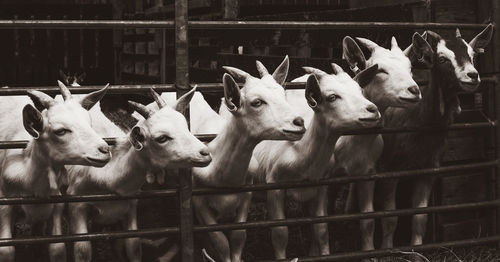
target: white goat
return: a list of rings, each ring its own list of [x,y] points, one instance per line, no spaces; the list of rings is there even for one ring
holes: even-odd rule
[[[363,127],[373,127],[379,124],[380,116],[376,106],[364,97],[360,85],[341,69],[338,65],[334,64],[334,74],[330,75],[318,69],[308,67],[304,68],[309,75],[306,83],[305,96],[302,100],[292,99],[296,96],[287,96],[295,107],[302,108],[305,101],[313,111],[313,117],[303,138],[297,142],[274,141],[265,141],[259,144],[254,151],[254,155],[259,164],[257,176],[267,183],[285,181],[316,180],[324,178],[337,140],[342,132],[346,130]],[[272,190],[267,192],[268,210],[271,219],[285,219],[285,194],[289,195],[298,202],[307,202],[310,213],[314,216],[327,216],[327,186],[300,189]],[[325,255],[329,254],[328,228],[326,223],[313,225],[313,239],[311,244],[310,255]],[[288,240],[288,229],[284,226],[272,228],[272,240],[276,259],[284,259],[286,255],[286,248]],[[358,74],[357,79],[362,85],[374,77],[377,72],[377,66],[375,65]]]
[[[410,60],[407,56],[409,50],[402,52],[393,36],[390,50],[386,49],[367,39],[358,38],[359,42],[371,52],[370,59],[366,60],[360,48],[352,38],[346,36],[343,41],[343,56],[353,68],[358,68],[362,69],[377,64],[379,69],[375,78],[363,88],[363,95],[377,106],[382,115],[388,107],[411,107],[420,101],[421,95],[418,86],[412,77]],[[345,173],[349,175],[374,175],[376,171],[376,164],[382,153],[384,144],[381,134],[371,135],[343,136],[336,143],[334,154],[331,160],[334,173]],[[374,181],[356,182],[356,192],[350,191],[350,195],[356,193],[357,195],[361,212],[373,212]],[[374,249],[373,241],[374,223],[373,219],[360,220],[362,250],[370,250]],[[423,54],[430,46],[419,34],[414,33],[412,43],[413,53]],[[349,206],[351,197],[348,197]]]
[[[287,56],[273,74],[265,74],[260,78],[256,78],[241,70],[231,67],[223,67],[232,74],[224,74],[223,79],[225,102],[226,109],[229,113],[226,122],[219,116],[219,121],[225,124],[216,138],[207,145],[214,160],[206,168],[193,168],[193,182],[195,186],[240,186],[252,183],[257,163],[252,157],[253,148],[261,141],[265,139],[297,140],[301,138],[305,131],[302,118],[292,111],[292,107],[286,102],[284,88],[281,86],[284,82],[288,73],[289,61]],[[193,196],[194,211],[200,223],[207,224],[216,224],[221,217],[231,218],[235,222],[246,222],[252,194],[249,191],[245,193],[203,196]],[[239,262],[246,239],[246,230],[233,230],[230,234],[230,240],[221,232],[212,232],[208,234],[220,260],[226,262]],[[245,82],[241,90],[231,75]]]
[[[69,185],[67,193],[73,195],[99,193],[115,193],[121,195],[129,195],[137,193],[145,181],[145,174],[152,169],[200,167],[208,165],[211,160],[207,147],[190,133],[185,118],[181,113],[190,102],[195,89],[181,97],[174,105],[175,110],[167,106],[165,102],[155,91],[151,91],[160,109],[156,112],[145,106],[134,102],[129,102],[132,107],[145,118],[133,127],[128,136],[123,136],[112,149],[113,158],[104,168],[96,168],[84,166],[68,166]],[[90,220],[98,224],[109,224],[119,222],[128,230],[137,230],[137,199],[124,201],[103,201],[84,203],[69,203],[71,219],[71,233],[88,233],[87,224]],[[125,240],[126,251],[129,261],[141,261],[142,255],[139,238],[129,238]],[[91,243],[87,242],[74,242],[75,261],[91,261]],[[89,217],[89,208],[97,209],[97,215]]]
[[[0,156],[2,165],[0,177],[0,196],[31,196],[44,197],[61,194],[58,187],[58,181],[65,175],[64,164],[76,164],[102,167],[109,161],[111,157],[107,143],[92,129],[88,110],[103,97],[106,92],[106,87],[100,90],[79,98],[73,98],[64,84],[58,82],[64,101],[54,99],[44,93],[36,91],[28,91],[28,95],[33,101],[24,96],[0,97],[0,122],[5,123],[0,126],[0,140],[30,140],[26,149],[11,149],[3,151]],[[63,204],[45,204],[43,205],[21,205],[26,223],[44,222],[50,218],[52,223],[51,235],[62,235],[61,223]],[[0,210],[0,238],[12,238],[13,209],[18,206],[1,205]],[[50,261],[66,261],[65,243],[49,244]],[[15,253],[13,246],[0,247],[0,261],[13,261]],[[45,110],[41,112],[32,105]],[[22,130],[23,126],[27,133]]]

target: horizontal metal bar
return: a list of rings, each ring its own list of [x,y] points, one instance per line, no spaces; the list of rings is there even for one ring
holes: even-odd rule
[[[174,84],[151,84],[147,85],[109,85],[107,93],[110,94],[125,94],[148,93],[150,88],[154,89],[158,92],[175,92],[176,90]],[[55,86],[42,86],[20,87],[8,87],[0,88],[0,96],[21,95],[27,95],[26,90],[37,90],[52,95],[56,95],[60,94],[60,89],[54,85]],[[222,83],[191,83],[191,86],[197,86],[197,90],[198,90],[204,93],[223,92],[223,87]],[[85,94],[102,89],[104,85],[100,85],[94,86],[68,87],[72,94]],[[305,89],[305,83],[299,82],[286,82],[284,87],[291,90],[296,89]],[[482,83],[496,83],[496,77],[485,77],[481,79]],[[428,81],[422,81],[417,83],[420,85],[424,85],[428,83]],[[241,82],[239,85],[242,86]]]
[[[300,257],[299,262],[314,262],[337,261],[342,261],[357,260],[365,258],[370,258],[390,256],[394,256],[398,257],[405,256],[404,252],[422,252],[440,249],[444,248],[476,246],[483,245],[500,241],[500,235],[485,237],[481,238],[451,241],[427,244],[415,246],[407,246],[388,249],[381,249],[365,251],[344,252],[326,256],[310,257]],[[290,262],[288,258],[283,260],[263,260],[258,262]]]
[[[312,217],[296,218],[276,220],[272,220],[249,222],[225,224],[203,225],[198,225],[194,227],[194,232],[209,232],[242,229],[246,229],[265,228],[279,226],[290,226],[306,224],[325,223],[356,220],[372,218],[377,218],[395,216],[408,216],[416,214],[440,213],[479,209],[496,206],[500,204],[500,200],[489,201],[461,204],[457,204],[442,206],[437,206],[422,208],[412,208],[387,211],[379,211],[366,213],[346,214],[335,215],[319,217]]]
[[[453,176],[460,175],[459,171],[463,171],[495,167],[499,161],[490,161],[467,164],[449,166],[445,167],[403,171],[393,172],[385,172],[369,176],[359,175],[348,176],[314,181],[296,181],[276,183],[247,185],[248,186],[225,188],[220,187],[216,188],[193,188],[193,195],[223,194],[256,191],[263,191],[276,189],[295,188],[300,188],[317,186],[335,184],[342,184],[360,181],[375,180],[394,178],[405,178],[415,176],[427,175],[444,176]],[[0,198],[0,205],[36,204],[49,203],[80,202],[120,200],[153,198],[166,197],[172,197],[177,195],[177,189],[168,189],[164,190],[156,190],[144,191],[137,194],[126,196],[121,196],[113,194],[85,195],[81,195],[51,196],[47,198],[39,198],[26,196],[18,197],[8,197]]]
[[[83,195],[63,195],[65,196],[56,195],[45,198],[40,198],[27,196],[11,197],[0,198],[0,205],[42,204],[53,203],[85,202],[98,201],[128,200],[133,199],[147,199],[158,198],[173,197],[177,196],[177,189],[165,189],[163,190],[153,190],[143,191],[137,194],[129,195],[105,194]]]
[[[348,131],[343,132],[342,135],[357,135],[378,134],[397,133],[420,132],[435,132],[447,130],[461,130],[470,129],[491,128],[496,126],[496,122],[492,121],[488,122],[466,123],[452,124],[451,126],[442,128],[426,127],[412,127],[390,128],[373,128],[363,129]],[[14,141],[0,141],[0,149],[8,149],[25,148],[28,142],[27,140],[16,140]],[[214,139],[216,135],[212,134],[196,134],[195,136],[199,139],[204,142],[208,142]],[[108,144],[112,145],[116,143],[116,138],[104,138],[108,143]]]
[[[262,184],[258,184],[248,185],[241,187],[224,188],[220,187],[214,188],[193,188],[193,195],[222,194],[260,191],[264,191],[276,189],[293,188],[302,188],[326,185],[339,184],[344,184],[353,182],[373,180],[403,178],[407,178],[417,176],[433,175],[438,176],[454,176],[462,174],[460,173],[450,173],[453,172],[459,172],[469,170],[474,170],[484,168],[490,168],[494,167],[498,164],[498,160],[468,164],[464,164],[448,166],[444,167],[402,171],[388,172],[384,172],[368,176],[362,175],[358,175],[338,177],[313,181],[296,181]]]
[[[371,218],[376,218],[392,216],[401,216],[426,213],[449,212],[453,212],[463,210],[477,209],[495,206],[500,204],[500,200],[486,201],[482,202],[420,208],[405,209],[389,211],[381,211],[368,213],[352,214],[347,214],[319,217],[297,218],[278,220],[262,221],[228,224],[206,225],[196,225],[193,229],[194,232],[209,232],[227,230],[264,228],[278,226],[288,226],[304,224],[321,223],[333,222]],[[39,236],[10,239],[0,239],[0,246],[49,243],[100,240],[105,240],[121,238],[161,236],[180,233],[178,227],[167,227],[161,228],[101,233],[77,234],[54,236]]]
[[[46,243],[68,242],[83,241],[106,240],[123,238],[140,237],[146,237],[163,236],[173,234],[178,234],[180,230],[176,227],[167,227],[165,228],[160,228],[124,231],[108,232],[93,233],[85,234],[76,234],[53,236],[39,236],[25,237],[5,239],[0,239],[0,246],[23,245],[41,244]]]
[[[348,30],[363,29],[455,29],[458,27],[461,29],[480,29],[485,28],[486,24],[457,23],[419,23],[397,22],[343,22],[321,21],[189,21],[188,24],[189,29],[337,29]],[[0,20],[0,29],[24,29],[28,28],[43,29],[109,29],[132,28],[157,28],[174,29],[174,21],[133,20]]]

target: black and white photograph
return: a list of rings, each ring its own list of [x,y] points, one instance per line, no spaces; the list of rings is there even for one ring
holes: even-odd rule
[[[500,0],[0,0],[0,262],[307,262],[340,261],[381,262],[500,262],[500,31]]]

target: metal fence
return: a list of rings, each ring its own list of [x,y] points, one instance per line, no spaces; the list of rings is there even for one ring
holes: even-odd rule
[[[353,176],[332,178],[319,181],[307,181],[251,185],[234,188],[192,188],[190,170],[180,170],[180,185],[177,189],[145,191],[133,196],[120,196],[112,194],[71,196],[53,196],[49,198],[21,197],[0,198],[0,205],[59,203],[169,197],[179,196],[181,223],[178,227],[153,228],[145,230],[123,231],[55,236],[27,237],[11,239],[0,239],[0,246],[124,238],[135,237],[162,236],[173,234],[181,234],[182,262],[194,262],[194,252],[193,234],[197,232],[206,232],[239,229],[262,228],[284,225],[288,226],[293,225],[354,220],[395,216],[404,216],[425,213],[438,213],[489,208],[497,211],[500,204],[496,191],[494,200],[472,203],[395,210],[356,214],[345,214],[320,217],[311,217],[228,224],[206,225],[193,225],[193,215],[191,201],[192,195],[219,194],[277,189],[306,187],[322,185],[342,184],[360,181],[421,176],[445,176],[458,175],[456,171],[489,170],[497,177],[500,169],[500,162],[497,158],[500,154],[500,130],[497,126],[500,109],[500,93],[496,90],[499,82],[496,76],[483,78],[483,82],[491,82],[495,88],[492,100],[497,121],[486,120],[481,122],[453,124],[448,129],[453,130],[494,128],[495,144],[495,155],[491,160],[473,163],[426,169],[379,173],[371,176]],[[117,29],[130,28],[152,28],[175,29],[176,59],[176,85],[127,85],[111,86],[108,93],[129,93],[147,92],[150,86],[161,92],[176,91],[179,96],[189,89],[189,68],[188,31],[203,29],[357,29],[454,29],[458,27],[468,29],[481,29],[486,25],[478,24],[433,23],[358,22],[329,22],[247,21],[188,21],[188,0],[175,0],[175,21],[151,21],[67,20],[0,20],[0,29],[52,28],[56,29],[67,28]],[[495,235],[487,237],[455,241],[368,251],[350,252],[318,257],[303,257],[298,261],[339,261],[399,254],[403,251],[425,251],[445,247],[468,246],[500,242],[500,235],[495,230]],[[405,127],[403,128],[386,128],[366,130],[353,130],[344,134],[394,133],[399,132],[434,131],[432,127]],[[26,146],[27,141],[0,141],[0,149],[21,148]],[[0,88],[0,95],[25,95],[28,88]],[[222,91],[222,84],[199,84],[199,90],[203,92]],[[86,93],[96,90],[100,87],[88,87],[71,88],[72,93]],[[37,89],[54,95],[60,91],[55,87],[37,87]],[[214,135],[197,135],[201,140],[206,141],[213,139]],[[287,88],[303,88],[303,85],[287,83]],[[114,138],[106,138],[111,145],[115,142]],[[189,118],[189,112],[185,112],[185,116]]]

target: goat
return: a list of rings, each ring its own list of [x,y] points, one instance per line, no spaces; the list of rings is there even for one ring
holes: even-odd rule
[[[257,175],[259,179],[269,183],[284,181],[311,180],[316,180],[324,178],[337,140],[342,132],[350,129],[372,127],[379,125],[380,116],[377,107],[363,96],[361,86],[339,67],[334,63],[334,74],[330,75],[318,69],[305,67],[306,72],[310,74],[307,78],[305,93],[305,99],[298,101],[293,94],[287,94],[287,98],[295,108],[302,108],[306,101],[313,114],[312,119],[303,138],[296,142],[274,141],[263,141],[254,149],[254,155],[259,165]],[[267,192],[268,211],[271,219],[285,219],[285,194],[300,202],[308,202],[309,211],[315,216],[327,216],[327,186],[298,189],[278,190],[271,190]],[[311,244],[310,255],[326,255],[330,253],[327,223],[313,224],[313,239]],[[288,240],[288,229],[284,226],[272,228],[272,240],[276,259],[284,259],[286,255],[286,248]],[[376,75],[378,65],[374,65],[357,75],[357,81],[363,85],[368,82]]]
[[[96,168],[85,166],[67,166],[69,181],[68,194],[72,195],[98,193],[115,193],[121,195],[129,195],[137,193],[145,181],[145,175],[151,169],[200,167],[208,165],[211,160],[207,147],[190,133],[185,118],[181,113],[189,103],[193,95],[194,89],[180,98],[174,106],[175,110],[169,107],[165,102],[155,91],[151,90],[160,110],[154,111],[141,104],[129,102],[132,108],[145,118],[138,122],[131,130],[128,136],[120,139],[112,149],[113,158],[104,168]],[[132,200],[79,203],[73,203],[69,204],[71,220],[71,232],[76,233],[88,233],[87,224],[90,220],[98,224],[109,224],[119,222],[128,230],[137,230],[137,199]],[[130,261],[141,261],[142,255],[139,238],[125,238],[126,253]],[[75,261],[91,261],[91,242],[74,242]],[[96,216],[89,217],[89,208],[97,209]]]
[[[64,71],[60,69],[59,72],[59,76],[61,81],[66,85],[68,85],[72,87],[80,87],[81,85],[84,81],[86,77],[86,72],[78,73],[69,71],[69,69],[66,74]]]
[[[420,90],[412,77],[411,68],[411,62],[407,55],[410,51],[403,52],[398,45],[394,36],[391,41],[391,49],[386,49],[367,39],[358,38],[359,43],[363,45],[371,52],[370,59],[366,60],[360,48],[352,38],[346,36],[343,41],[343,57],[347,60],[350,67],[362,69],[377,64],[379,69],[375,78],[363,88],[363,95],[376,105],[383,116],[387,107],[398,107],[405,108],[415,106],[421,99]],[[384,146],[382,135],[378,134],[371,135],[343,136],[336,142],[334,153],[331,161],[333,174],[343,173],[350,175],[374,175],[376,171],[376,164],[382,152]],[[351,186],[350,195],[356,192],[361,212],[373,212],[374,181],[365,181],[356,183],[356,191]],[[373,250],[374,219],[360,220],[362,250]],[[412,39],[414,53],[424,54],[430,50],[428,43],[416,32]],[[349,196],[347,202],[349,206],[353,197]]]
[[[0,155],[2,166],[0,177],[0,196],[29,196],[44,197],[61,194],[58,187],[59,180],[64,178],[65,174],[64,164],[76,164],[100,167],[104,166],[111,158],[110,152],[107,144],[92,128],[88,110],[102,98],[107,91],[106,87],[100,90],[78,98],[72,96],[66,86],[59,81],[60,90],[64,101],[52,98],[44,93],[37,91],[28,91],[29,98],[24,96],[0,97],[0,122],[4,123],[0,128],[0,140],[29,140],[26,149],[11,149],[3,151]],[[19,206],[27,223],[44,222],[48,219],[52,218],[51,235],[62,235],[61,221],[64,204],[27,205]],[[0,238],[11,238],[14,206],[1,205],[0,210]],[[65,243],[54,243],[49,245],[50,261],[66,261]],[[14,246],[0,247],[0,261],[13,261],[15,254]],[[23,126],[27,133],[22,131]]]
[[[446,127],[453,123],[454,115],[461,112],[457,92],[474,92],[480,83],[480,77],[474,65],[476,55],[483,52],[491,39],[494,27],[490,24],[468,43],[462,38],[458,29],[454,38],[446,40],[436,33],[431,31],[426,31],[423,36],[430,45],[434,53],[433,66],[431,70],[431,80],[428,86],[421,87],[422,99],[419,105],[408,109],[388,108],[384,117],[385,124],[389,127],[413,126],[432,126],[436,128]],[[421,132],[387,135],[383,136],[385,146],[378,164],[381,170],[400,170],[439,167],[445,149],[447,132],[445,129],[431,133]],[[433,183],[434,177],[416,177],[413,184],[412,207],[427,207]],[[384,210],[395,210],[395,196],[397,180],[385,180],[377,182],[385,188],[380,191],[384,194],[376,197],[382,197]],[[411,245],[418,245],[422,244],[426,228],[427,214],[413,215]],[[383,236],[382,248],[393,248],[393,237],[397,224],[397,217],[390,217],[382,219]]]
[[[265,139],[282,140],[297,140],[301,138],[305,131],[302,118],[292,111],[292,107],[285,101],[285,92],[282,86],[288,73],[289,61],[287,56],[273,74],[266,73],[261,78],[257,78],[239,69],[231,67],[223,67],[231,74],[224,74],[223,78],[224,92],[224,104],[227,115],[225,119],[218,115],[220,122],[224,124],[216,138],[207,145],[213,160],[206,168],[193,168],[193,186],[239,186],[251,184],[257,163],[252,156],[253,150],[258,143]],[[201,224],[215,224],[223,217],[232,219],[236,222],[245,222],[247,218],[252,192],[245,193],[202,196],[193,196],[193,203],[195,214]],[[246,239],[246,230],[233,230],[230,234],[230,240],[221,232],[212,232],[208,234],[218,256],[224,262],[239,262]],[[241,90],[232,76],[245,82]]]

